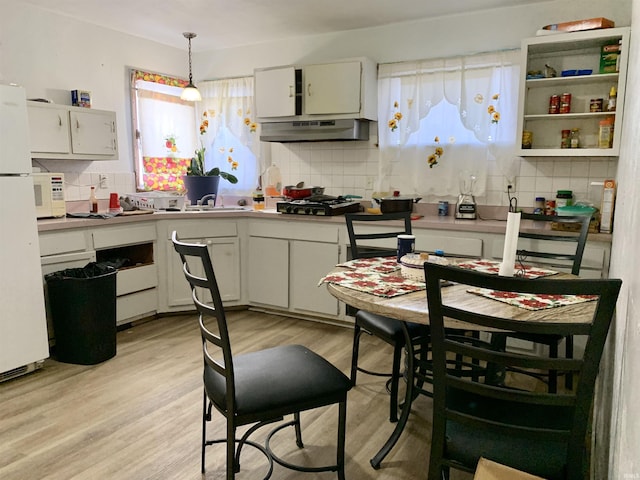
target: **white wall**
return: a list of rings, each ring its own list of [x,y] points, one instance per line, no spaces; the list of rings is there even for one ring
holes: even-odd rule
[[[611,406],[611,461],[608,479],[640,478],[640,422],[639,418],[640,378],[637,371],[640,367],[640,256],[637,243],[640,233],[640,195],[638,189],[640,182],[640,163],[637,156],[640,151],[640,137],[637,133],[637,119],[640,115],[640,96],[627,94],[625,105],[625,116],[623,124],[623,137],[619,165],[619,184],[614,225],[615,231],[612,248],[610,276],[623,279],[623,287],[617,306],[616,321],[609,347],[615,347],[608,354],[615,359],[605,371],[601,383],[602,391],[612,391]],[[631,54],[629,63],[628,84],[633,93],[640,83],[640,37],[635,33],[631,38]],[[640,0],[633,0],[633,23],[640,26]]]
[[[133,149],[129,95],[128,68],[133,67],[185,77],[188,67],[186,50],[177,49],[42,11],[12,0],[0,0],[0,82],[21,84],[26,90],[28,98],[44,97],[60,104],[71,104],[70,90],[81,89],[92,91],[92,108],[116,111],[117,116],[119,160],[94,162],[68,161],[41,161],[48,170],[64,172],[67,185],[67,200],[77,200],[89,198],[89,184],[97,184],[98,173],[108,173],[110,188],[98,190],[98,198],[108,198],[110,190],[124,193],[135,191],[133,176]]]
[[[380,63],[518,48],[522,38],[532,36],[544,25],[581,18],[604,17],[614,20],[617,26],[629,26],[631,0],[555,0],[532,5],[450,16],[433,20],[423,20],[355,31],[313,36],[196,54],[195,58],[198,77],[210,79],[253,74],[253,68],[292,64],[297,65],[329,61],[337,58],[367,56]],[[326,142],[310,144],[286,144],[273,146],[272,159],[281,169],[284,182],[290,184],[304,181],[309,184],[326,186],[328,194],[355,194],[370,198],[377,176],[378,151],[375,137],[367,144],[353,145],[341,142]],[[528,157],[520,163],[520,176],[516,180],[516,192],[519,206],[533,206],[536,195],[554,199],[557,189],[571,189],[578,200],[590,200],[598,194],[590,188],[590,183],[616,177],[617,160],[603,157],[568,159]],[[478,199],[479,203],[491,205],[509,205],[505,192],[506,180],[494,165],[489,165],[487,196]]]
[[[69,91],[78,88],[91,90],[94,108],[115,110],[117,114],[120,158],[116,161],[100,162],[44,162],[47,168],[67,173],[68,199],[85,199],[88,195],[88,185],[97,183],[97,173],[107,173],[112,185],[121,192],[132,189],[133,153],[129,103],[127,69],[131,66],[174,75],[184,75],[186,71],[186,52],[35,9],[11,0],[0,0],[0,81],[20,83],[26,87],[28,96],[50,98],[57,103],[70,103]],[[322,35],[194,54],[194,79],[199,80],[252,74],[257,67],[330,61],[340,57],[368,56],[380,63],[519,47],[521,38],[534,35],[537,29],[546,24],[574,19],[604,16],[615,21],[618,26],[628,25],[632,0],[553,0],[532,5],[450,16],[430,21],[425,20],[342,33]],[[281,167],[284,183],[304,182],[324,185],[330,194],[352,193],[370,197],[377,172],[378,153],[375,134],[370,142],[357,144],[328,142],[316,144],[291,144],[274,146],[272,158]],[[520,206],[531,206],[536,195],[552,196],[556,189],[572,189],[580,199],[588,195],[587,187],[591,181],[615,177],[617,162],[598,158],[575,161],[529,158],[521,164],[522,182],[517,179],[516,186]],[[503,176],[490,170],[488,195],[479,202],[492,205],[507,205]],[[110,190],[98,190],[99,196],[107,197]]]

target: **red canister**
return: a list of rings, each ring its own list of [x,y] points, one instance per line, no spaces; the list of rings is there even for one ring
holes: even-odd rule
[[[549,102],[549,106],[548,113],[551,114],[555,114],[559,113],[560,103],[560,96],[558,95],[551,95]]]
[[[563,114],[564,113],[570,113],[571,109],[571,94],[569,93],[563,93],[560,97],[560,102],[559,113]]]

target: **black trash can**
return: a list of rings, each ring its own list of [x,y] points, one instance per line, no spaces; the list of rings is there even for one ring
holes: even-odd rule
[[[55,340],[54,356],[59,361],[67,363],[87,365],[98,364],[116,355],[116,268],[109,265],[92,262],[81,268],[72,268],[45,275],[48,301],[53,324]]]

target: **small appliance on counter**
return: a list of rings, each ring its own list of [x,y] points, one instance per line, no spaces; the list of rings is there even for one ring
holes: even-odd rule
[[[280,202],[277,202],[276,208],[279,213],[290,214],[326,216],[340,215],[346,213],[353,213],[361,211],[360,203],[343,197],[334,197],[326,195],[315,195],[302,199],[298,199]]]
[[[60,173],[41,172],[35,172],[31,175],[33,179],[36,210],[36,214],[37,218],[65,217],[66,213],[66,207],[64,189],[64,174]]]
[[[456,205],[455,214],[455,218],[460,219],[470,219],[475,220],[477,216],[477,206],[473,192],[474,190],[476,177],[473,174],[468,176],[464,176],[460,178],[460,193]]]

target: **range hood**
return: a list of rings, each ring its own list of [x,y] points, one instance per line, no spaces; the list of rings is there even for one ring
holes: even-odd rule
[[[261,130],[260,140],[267,142],[282,142],[335,141],[360,140],[369,140],[369,120],[359,119],[340,119],[328,120],[312,120],[304,121],[300,120],[285,122],[276,122],[262,123]]]

